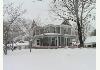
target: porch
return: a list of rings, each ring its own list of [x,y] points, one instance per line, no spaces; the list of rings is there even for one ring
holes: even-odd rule
[[[70,45],[70,44],[72,41],[70,37],[65,37],[67,36],[56,33],[44,33],[46,34],[36,35],[35,38],[33,46],[35,48],[52,48],[50,49],[55,48],[62,48],[66,46]]]

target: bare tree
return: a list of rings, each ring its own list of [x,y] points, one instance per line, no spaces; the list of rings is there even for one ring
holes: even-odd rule
[[[66,19],[74,19],[74,20],[76,23],[77,24],[78,36],[80,43],[80,47],[83,47],[84,45],[83,36],[86,36],[84,35],[85,31],[84,29],[87,28],[84,26],[86,26],[88,22],[87,19],[90,21],[88,18],[89,15],[92,10],[95,9],[95,2],[96,4],[95,0],[54,0],[53,3],[53,5],[51,11],[54,11],[52,12],[57,13],[55,14],[61,18]]]
[[[28,30],[27,29],[28,34],[27,38],[29,42],[29,45],[30,51],[31,53],[32,44],[35,33],[34,35],[34,28],[37,26],[35,21],[33,20]]]
[[[4,10],[3,11],[4,11],[4,13],[3,16],[5,17],[2,19],[7,20],[8,24],[7,24],[7,28],[4,26],[4,27],[6,30],[5,29],[3,34],[4,34],[4,36],[7,35],[6,37],[6,39],[8,39],[9,38],[9,36],[11,36],[12,37],[11,42],[12,42],[12,50],[13,50],[13,43],[14,43],[13,38],[15,36],[13,35],[13,27],[15,23],[17,23],[17,21],[19,21],[18,19],[20,19],[23,13],[24,14],[26,12],[26,10],[24,10],[21,8],[22,7],[22,5],[16,6],[14,5],[14,3],[6,4],[6,5],[4,5]],[[6,45],[5,46],[6,48],[5,48],[7,50],[7,44],[9,40],[5,40],[5,43]],[[8,33],[11,32],[12,34]],[[10,35],[7,34],[10,34]],[[6,31],[7,30],[7,31]],[[7,53],[7,52],[6,52]]]
[[[29,33],[30,31],[29,35],[30,33],[30,37],[31,39],[29,41],[30,45],[29,43],[30,49],[30,51],[31,53],[32,43],[34,40],[33,40],[35,33],[34,34],[35,30],[34,32],[36,26],[37,26],[35,21],[33,20],[31,27]]]
[[[39,17],[35,19],[33,19],[33,21],[25,19],[24,19],[19,23],[22,23],[18,25],[21,25],[18,27],[21,27],[24,33],[25,33],[23,37],[23,40],[25,40],[29,41],[29,48],[31,53],[32,43],[34,41],[35,31],[36,27],[39,26],[40,26],[40,22],[41,22]]]
[[[7,47],[8,41],[10,40],[9,37],[10,39],[9,34],[9,30],[8,32],[9,28],[9,25],[8,27],[7,22],[3,21],[3,40],[4,48],[3,46],[4,54],[7,54]]]
[[[33,21],[29,20],[23,19],[21,27],[23,27],[23,30],[25,34],[23,37],[25,41],[26,40],[29,41],[29,47],[31,53],[32,43],[34,38],[35,32],[35,28],[37,25],[36,21],[33,19]]]

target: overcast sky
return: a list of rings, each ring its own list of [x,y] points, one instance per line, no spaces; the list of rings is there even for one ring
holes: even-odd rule
[[[22,2],[23,4],[23,9],[26,9],[27,11],[24,15],[25,18],[33,20],[31,19],[37,19],[38,18],[42,20],[40,21],[44,24],[55,24],[53,23],[57,24],[55,23],[60,24],[61,22],[53,20],[52,18],[51,20],[51,16],[49,15],[51,15],[48,10],[50,9],[49,5],[52,0],[43,0],[41,1],[37,0],[4,0],[4,2],[5,4],[13,2],[17,5],[21,4]],[[52,21],[53,21],[53,22],[52,23]]]
[[[26,9],[27,11],[24,15],[25,18],[28,19],[32,19],[30,20],[34,19],[38,19],[37,18],[41,19],[41,23],[44,24],[59,24],[63,21],[53,20],[55,19],[51,18],[52,17],[50,13],[49,14],[49,9],[50,9],[49,5],[52,0],[41,0],[43,1],[39,0],[4,0],[4,4],[13,2],[17,5],[21,4],[22,2],[23,4],[23,9]],[[95,22],[92,22],[91,24],[94,28],[95,26]],[[95,11],[94,12],[95,14]],[[92,21],[92,20],[91,19],[91,21]]]

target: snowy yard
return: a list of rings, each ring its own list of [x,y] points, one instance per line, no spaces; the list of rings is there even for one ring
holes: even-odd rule
[[[77,49],[32,49],[32,51],[30,54],[29,49],[18,50],[14,50],[12,53],[12,51],[8,51],[8,55],[4,55],[4,70],[96,70],[96,49],[88,48],[89,49],[83,48],[85,49],[81,48],[82,49],[75,48]]]

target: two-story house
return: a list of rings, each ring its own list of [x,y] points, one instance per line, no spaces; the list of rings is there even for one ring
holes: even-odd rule
[[[33,47],[38,48],[56,48],[61,47],[70,46],[72,42],[72,40],[76,38],[75,35],[76,34],[73,34],[72,26],[67,22],[65,21],[60,25],[56,25],[50,24],[43,27],[42,28],[40,27],[37,28],[34,33],[35,33],[34,39],[33,42]]]

